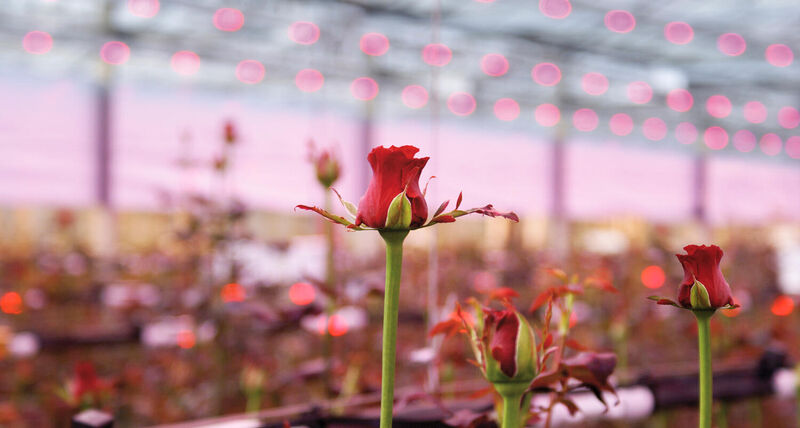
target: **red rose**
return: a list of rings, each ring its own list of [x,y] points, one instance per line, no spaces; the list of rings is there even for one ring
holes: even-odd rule
[[[416,228],[421,226],[426,222],[428,214],[428,207],[419,186],[420,175],[429,158],[414,158],[419,149],[415,147],[409,146],[383,148],[379,146],[374,148],[370,153],[367,158],[372,168],[373,176],[366,192],[359,202],[355,226],[365,225],[372,228],[381,229],[385,227],[389,207],[394,198],[405,190],[406,196],[411,204],[411,221],[410,228]]]
[[[684,308],[693,308],[691,300],[691,292],[696,280],[704,286],[710,303],[710,308],[699,308],[703,309],[714,309],[735,305],[732,297],[730,287],[723,276],[720,267],[720,261],[724,253],[717,245],[705,246],[689,245],[683,248],[687,253],[686,255],[678,254],[676,256],[683,266],[684,272],[684,278],[679,288],[678,301]]]

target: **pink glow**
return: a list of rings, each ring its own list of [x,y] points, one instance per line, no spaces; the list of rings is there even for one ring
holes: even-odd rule
[[[606,77],[602,74],[594,72],[590,72],[585,74],[582,79],[582,87],[585,92],[591,95],[600,95],[606,92],[608,88],[608,81]]]
[[[756,144],[756,137],[751,131],[747,130],[740,130],[733,135],[732,141],[734,146],[738,151],[746,153],[751,151],[755,148]]]
[[[53,43],[52,38],[49,33],[41,31],[31,31],[24,36],[22,43],[24,49],[29,53],[39,55],[47,53],[51,50]]]
[[[687,145],[693,143],[697,140],[698,132],[694,124],[687,122],[680,122],[676,127],[675,132],[675,136],[679,143]]]
[[[361,49],[365,54],[373,56],[382,56],[388,51],[390,44],[388,39],[384,34],[373,32],[371,33],[367,33],[362,36],[359,44]]]
[[[623,10],[612,10],[605,15],[604,22],[606,27],[613,32],[622,33],[627,33],[631,31],[635,28],[636,22],[635,17],[629,11]]]
[[[237,65],[235,73],[238,79],[242,82],[248,84],[255,84],[260,82],[265,77],[265,68],[259,61],[253,60],[244,60]]]
[[[320,34],[319,26],[311,22],[302,21],[298,21],[293,23],[289,26],[288,33],[289,38],[296,43],[306,45],[311,45],[318,41]]]
[[[117,41],[112,41],[104,44],[101,49],[100,52],[101,59],[108,64],[117,65],[121,65],[128,61],[130,54],[130,49],[125,43]]]
[[[736,33],[725,33],[718,37],[717,45],[720,52],[730,56],[738,56],[745,52],[746,48],[746,43],[743,37]]]
[[[789,129],[793,129],[800,125],[800,113],[797,109],[787,106],[780,109],[778,113],[778,121],[780,125],[784,128]]]
[[[706,105],[706,109],[709,115],[718,118],[722,118],[726,117],[731,113],[732,107],[730,100],[726,97],[722,95],[713,95],[707,99]]]
[[[687,22],[674,21],[676,22],[671,22],[665,25],[664,30],[664,35],[667,40],[673,44],[684,45],[692,41],[694,34],[692,27]]]
[[[629,84],[627,88],[627,93],[629,100],[637,104],[645,104],[649,102],[652,98],[652,90],[649,84],[645,82],[641,81],[636,81]]]
[[[598,123],[598,116],[592,109],[584,108],[576,111],[573,115],[573,124],[575,127],[577,129],[584,132],[588,132],[593,130],[597,127]]]
[[[676,89],[669,92],[667,96],[667,105],[672,109],[679,112],[684,112],[688,111],[692,108],[693,104],[693,98],[692,94],[688,91],[684,89]]]
[[[452,52],[449,47],[443,44],[429,44],[424,47],[422,54],[423,60],[428,64],[433,66],[442,67],[448,64],[452,58]]]
[[[752,123],[763,123],[766,119],[767,115],[767,111],[765,106],[761,102],[755,101],[750,101],[745,104],[744,109],[744,116],[746,120]]]
[[[556,125],[560,120],[560,111],[558,107],[552,104],[542,104],[536,107],[534,114],[535,119],[539,125],[547,127],[551,127]]]
[[[177,73],[186,76],[194,75],[199,69],[200,65],[200,59],[197,54],[191,51],[181,51],[174,53],[171,59],[171,68]]]
[[[376,97],[379,91],[379,87],[377,83],[374,79],[367,77],[361,77],[354,80],[351,84],[351,93],[354,98],[364,101],[370,100]]]
[[[213,23],[216,28],[222,31],[231,32],[237,31],[243,27],[244,23],[244,15],[240,10],[232,8],[220,8],[215,13],[213,17]]]
[[[642,126],[643,133],[646,138],[652,141],[657,141],[662,140],[666,136],[667,132],[667,127],[665,123],[662,119],[653,117],[645,120]]]
[[[761,151],[766,154],[770,156],[776,156],[781,152],[782,148],[782,142],[781,138],[777,135],[773,133],[767,133],[760,138],[759,144]]]
[[[553,19],[561,19],[565,18],[570,14],[572,7],[569,0],[539,0],[539,10],[546,16]]]
[[[463,92],[457,92],[450,95],[447,102],[448,107],[452,113],[461,116],[467,116],[473,113],[476,108],[476,102],[474,98],[471,94]]]
[[[503,121],[513,121],[519,116],[520,110],[519,104],[514,100],[510,98],[503,98],[495,102],[494,108],[494,113],[497,118]]]
[[[711,127],[707,128],[704,134],[704,139],[705,143],[710,149],[714,150],[718,150],[722,149],[727,146],[729,139],[728,134],[723,128],[716,126]]]
[[[128,0],[128,8],[130,13],[136,16],[144,18],[151,18],[155,16],[158,12],[160,8],[159,0]]]
[[[322,73],[315,69],[303,69],[296,74],[295,83],[298,88],[299,89],[304,92],[315,92],[321,89],[324,84],[324,77]]]
[[[409,85],[404,88],[401,95],[403,103],[408,107],[413,109],[417,109],[426,106],[428,99],[428,93],[426,89],[419,85]]]
[[[632,132],[633,128],[633,122],[632,118],[628,115],[624,113],[617,113],[610,118],[609,123],[609,127],[612,133],[619,136],[624,136],[628,135]]]
[[[770,64],[777,67],[788,67],[793,61],[793,51],[787,45],[781,44],[772,44],[765,50],[765,57]]]
[[[786,139],[785,150],[787,155],[794,159],[800,159],[800,136],[792,136]]]
[[[509,68],[509,64],[506,58],[500,54],[494,53],[485,55],[481,60],[481,68],[484,73],[490,76],[497,77],[506,74]]]
[[[557,65],[550,63],[538,63],[532,70],[532,79],[538,84],[545,86],[553,86],[559,83],[561,79],[561,71]]]

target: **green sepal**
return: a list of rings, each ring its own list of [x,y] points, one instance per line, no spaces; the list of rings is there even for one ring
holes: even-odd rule
[[[707,290],[705,286],[695,278],[694,284],[692,286],[690,293],[690,302],[693,309],[711,309],[711,304],[709,295]]]
[[[386,229],[409,229],[412,219],[412,209],[410,200],[407,198],[405,190],[393,199],[389,206],[385,226]]]

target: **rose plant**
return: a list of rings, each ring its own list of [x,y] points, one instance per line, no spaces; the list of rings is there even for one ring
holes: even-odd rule
[[[400,147],[375,147],[367,156],[373,175],[366,191],[357,206],[345,200],[334,190],[348,214],[348,219],[315,206],[298,205],[297,208],[314,211],[333,222],[345,226],[350,230],[377,230],[386,244],[386,275],[384,305],[380,427],[385,428],[391,426],[394,387],[398,306],[404,240],[410,231],[440,223],[454,222],[457,217],[477,213],[493,217],[502,217],[518,222],[518,216],[512,212],[504,213],[496,211],[492,205],[466,210],[459,210],[462,198],[460,193],[454,210],[445,213],[450,201],[444,201],[430,217],[424,189],[420,188],[419,181],[423,169],[428,161],[428,157],[416,158],[419,148],[408,145]]]

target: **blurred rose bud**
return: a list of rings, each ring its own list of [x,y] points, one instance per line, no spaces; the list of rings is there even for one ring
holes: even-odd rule
[[[318,181],[325,187],[327,188],[333,185],[339,177],[340,171],[340,167],[338,162],[334,155],[328,150],[322,150],[314,159],[314,164]]]
[[[237,140],[237,134],[235,126],[231,120],[228,120],[224,126],[224,141],[228,144],[234,144]]]

